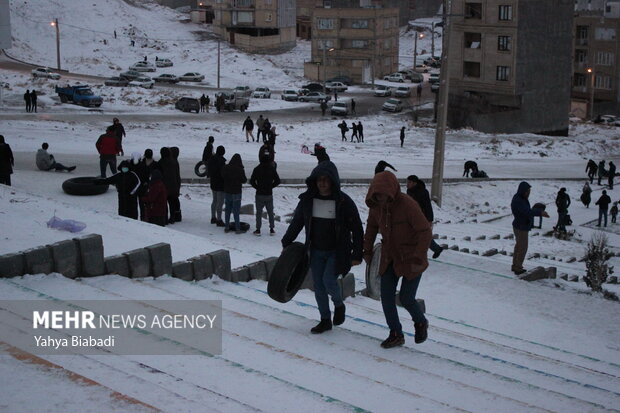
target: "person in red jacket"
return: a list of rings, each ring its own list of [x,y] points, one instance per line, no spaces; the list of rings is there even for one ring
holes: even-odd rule
[[[166,226],[168,214],[167,207],[167,193],[163,178],[162,172],[156,169],[152,171],[148,192],[142,198],[145,204],[145,213],[147,222],[161,226]]]
[[[107,166],[109,163],[112,174],[117,174],[117,155],[122,155],[123,151],[121,143],[116,135],[116,132],[114,126],[109,126],[106,130],[106,134],[100,136],[96,143],[96,147],[100,155],[100,169],[102,178],[106,178],[106,172]]]

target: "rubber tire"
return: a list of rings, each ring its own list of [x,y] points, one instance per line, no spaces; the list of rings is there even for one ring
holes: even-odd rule
[[[380,265],[382,244],[380,242],[374,246],[373,250],[373,254],[371,262],[366,266],[366,272],[365,276],[366,280],[366,288],[367,296],[371,298],[379,300],[381,296],[381,276],[379,273],[379,269]]]
[[[250,228],[250,227],[249,223],[241,221],[240,224],[240,230],[244,232],[247,232]],[[233,221],[229,223],[229,228],[231,231],[235,231],[236,229],[234,221]]]
[[[100,178],[94,177],[77,177],[75,178],[71,178],[63,182],[62,187],[63,191],[69,195],[82,196],[100,195],[108,191],[109,186],[108,184],[100,185],[95,185],[93,181]]]
[[[208,173],[205,162],[203,161],[199,161],[195,166],[194,170],[195,174],[199,177],[206,177]],[[201,172],[201,167],[204,166],[204,172]]]
[[[59,96],[60,98],[61,103],[67,103],[68,101],[68,99],[66,95],[62,94]]]
[[[268,295],[274,300],[278,302],[285,303],[291,300],[298,291],[303,283],[308,272],[309,265],[309,261],[305,245],[299,242],[294,242],[283,250],[274,267],[269,277],[268,286]]]

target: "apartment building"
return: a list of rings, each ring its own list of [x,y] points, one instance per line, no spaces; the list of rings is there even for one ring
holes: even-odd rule
[[[568,114],[570,110],[572,37],[574,0],[452,0],[451,37],[449,48],[450,79],[448,121],[451,128],[469,127],[489,133],[522,133],[526,132],[555,135],[568,135]]]
[[[602,1],[598,3],[577,4],[574,22],[574,42],[572,86],[572,113],[583,118],[610,113],[620,115],[620,2]]]
[[[372,81],[372,76],[379,77],[394,72],[398,70],[399,32],[398,19],[398,8],[326,8],[314,8],[312,18],[312,34],[311,61],[305,63],[304,68],[305,76],[314,80],[322,81],[324,76],[328,78],[338,75],[345,75],[351,77],[356,83],[366,83]]]
[[[250,53],[280,53],[294,48],[296,44],[296,0],[211,0],[214,12],[213,30],[232,45]]]

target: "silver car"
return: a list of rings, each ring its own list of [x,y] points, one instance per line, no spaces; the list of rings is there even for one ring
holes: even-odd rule
[[[150,78],[146,76],[142,76],[137,78],[130,82],[129,83],[130,86],[137,86],[145,88],[152,89],[154,85],[154,81]]]
[[[411,95],[411,91],[409,87],[405,86],[399,86],[401,87],[397,87],[394,94],[395,97],[410,97]]]
[[[155,63],[157,67],[171,67],[173,66],[173,62],[169,59],[157,59]]]
[[[383,97],[391,96],[391,88],[388,86],[383,85],[379,85],[375,88],[374,92],[374,96]]]
[[[324,101],[326,102],[330,100],[331,98],[332,97],[328,96],[321,92],[311,92],[306,95],[300,96],[299,99],[300,102],[317,102],[319,103]]]
[[[32,73],[33,77],[42,77],[57,80],[61,78],[60,74],[53,72],[48,68],[44,68],[40,67],[41,68],[37,68],[33,69],[31,73]]]
[[[398,112],[402,111],[403,107],[402,101],[398,99],[392,98],[386,101],[382,106],[382,110],[393,112]]]
[[[134,70],[140,72],[155,72],[157,68],[153,64],[148,62],[140,61],[129,67],[129,70]]]
[[[253,93],[252,97],[257,98],[270,98],[271,96],[271,92],[269,88],[265,87],[257,87]]]
[[[162,74],[158,76],[153,78],[154,81],[160,83],[178,83],[180,79],[176,76],[172,74]]]
[[[180,82],[181,81],[200,82],[204,80],[205,76],[197,72],[189,72],[179,77]]]
[[[114,86],[123,87],[127,86],[130,82],[126,79],[121,77],[110,77],[103,82],[107,86]]]

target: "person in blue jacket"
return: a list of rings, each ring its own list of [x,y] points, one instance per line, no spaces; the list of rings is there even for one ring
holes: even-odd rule
[[[533,225],[533,218],[536,216],[550,217],[544,210],[530,207],[529,198],[531,187],[527,182],[523,181],[519,185],[517,193],[512,197],[511,208],[514,219],[512,224],[516,242],[513,255],[512,270],[517,275],[527,272],[523,267],[523,262],[527,253],[528,247],[528,234]]]

